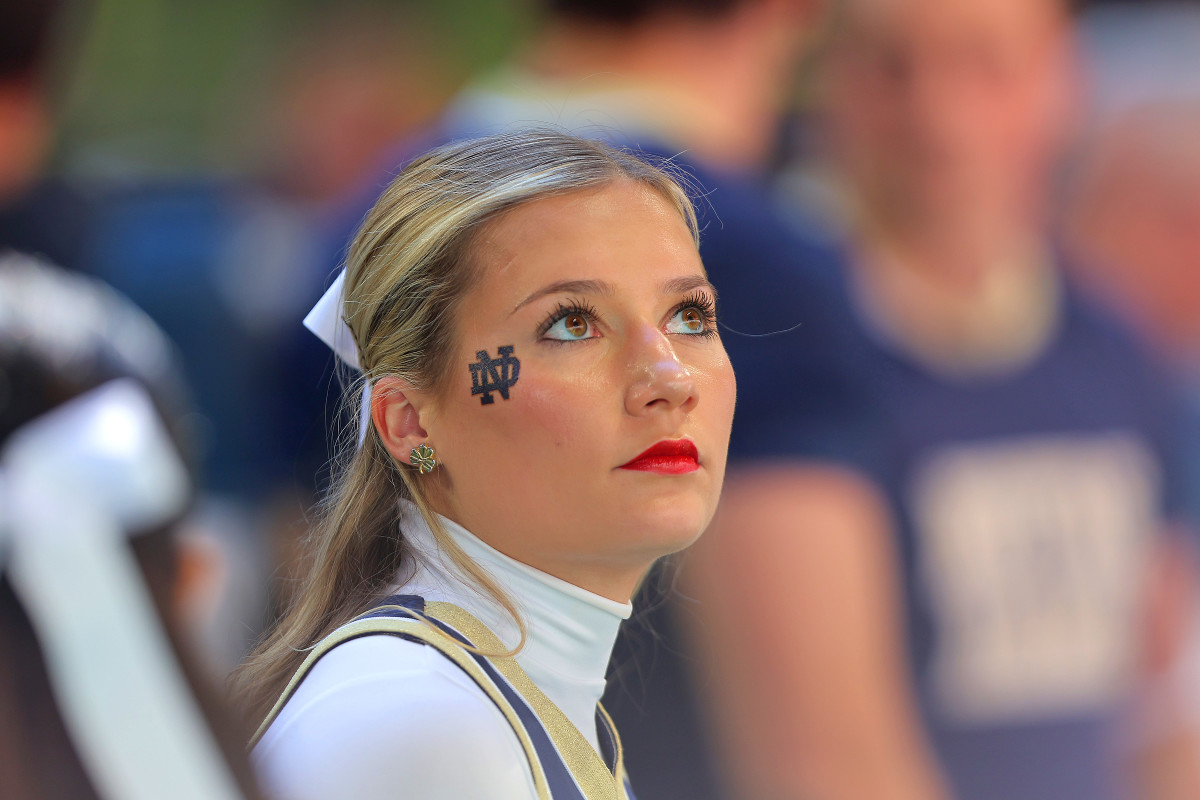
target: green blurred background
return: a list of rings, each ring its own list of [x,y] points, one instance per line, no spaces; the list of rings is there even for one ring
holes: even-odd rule
[[[469,75],[498,61],[531,26],[531,14],[525,4],[508,0],[409,0],[340,2],[297,0],[98,0],[86,13],[86,34],[64,36],[68,57],[77,67],[63,94],[55,170],[100,177],[135,174],[144,177],[183,173],[239,170],[253,154],[246,126],[253,127],[257,109],[280,69],[280,62],[295,55],[296,43],[328,20],[357,15],[374,19],[393,34],[397,58],[409,57],[412,77],[424,79],[423,93],[446,96]]]

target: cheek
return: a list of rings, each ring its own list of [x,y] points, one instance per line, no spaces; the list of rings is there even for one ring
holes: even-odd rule
[[[727,448],[736,406],[736,383],[733,371],[730,366],[722,376],[716,390],[719,406],[719,422],[724,433],[726,449]]]
[[[731,395],[736,394],[736,383],[735,374],[730,359],[722,343],[698,366],[704,373],[714,391],[727,393]]]
[[[513,410],[513,428],[529,431],[544,445],[560,452],[577,450],[598,437],[597,425],[603,394],[597,385],[599,381],[591,376],[580,376],[569,380],[534,375],[524,389],[520,407]]]
[[[469,381],[459,391],[463,400],[456,402],[452,420],[448,418],[461,457],[474,459],[481,456],[494,462],[499,458],[504,463],[521,464],[520,470],[540,471],[544,466],[560,473],[570,468],[569,455],[594,451],[605,439],[602,410],[608,407],[604,377],[598,371],[565,377],[542,370],[531,358],[522,364],[519,380],[510,388],[509,401],[497,396],[493,404],[481,405],[478,397],[471,396]],[[581,458],[581,463],[595,461]]]
[[[736,402],[736,381],[732,366],[723,352],[721,356],[701,366],[697,366],[696,371],[700,392],[700,400],[696,412],[702,416],[706,427],[723,437],[721,444],[722,453],[727,446]]]

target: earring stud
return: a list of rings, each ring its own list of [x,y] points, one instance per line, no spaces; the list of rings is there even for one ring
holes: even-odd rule
[[[432,471],[437,464],[433,448],[424,443],[413,449],[412,448],[410,460],[411,465],[417,467],[420,474],[426,474]]]

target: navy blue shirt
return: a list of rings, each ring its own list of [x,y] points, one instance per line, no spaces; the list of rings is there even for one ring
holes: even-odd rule
[[[751,278],[723,241],[704,258],[734,328],[761,313],[784,316],[793,301],[802,327],[764,340],[724,336],[739,380],[739,403],[731,446],[731,462],[771,459],[816,459],[854,468],[874,478],[890,502],[901,559],[909,651],[919,704],[931,739],[957,797],[1045,799],[1122,797],[1116,765],[1116,723],[1127,695],[1137,639],[1136,614],[1146,555],[1164,520],[1180,503],[1172,424],[1177,410],[1168,384],[1138,347],[1110,319],[1065,284],[1060,298],[1058,326],[1042,351],[1024,366],[999,376],[949,380],[875,335],[856,315],[841,265],[820,276],[808,268],[774,269],[770,261]],[[805,295],[822,291],[822,308],[815,310]]]

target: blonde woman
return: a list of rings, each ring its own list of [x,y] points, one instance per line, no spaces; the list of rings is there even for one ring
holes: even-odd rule
[[[695,214],[686,193],[664,171],[603,144],[538,130],[447,145],[411,163],[383,194],[351,246],[343,282],[331,290],[348,330],[340,342],[328,325],[324,337],[363,374],[367,387],[360,444],[342,473],[314,538],[312,567],[297,602],[238,675],[249,709],[264,720],[252,752],[270,794],[289,800],[400,798],[497,800],[630,797],[615,730],[598,704],[612,645],[636,587],[656,559],[687,546],[707,527],[720,494],[735,397],[734,377],[715,326],[715,295],[698,256]]]

